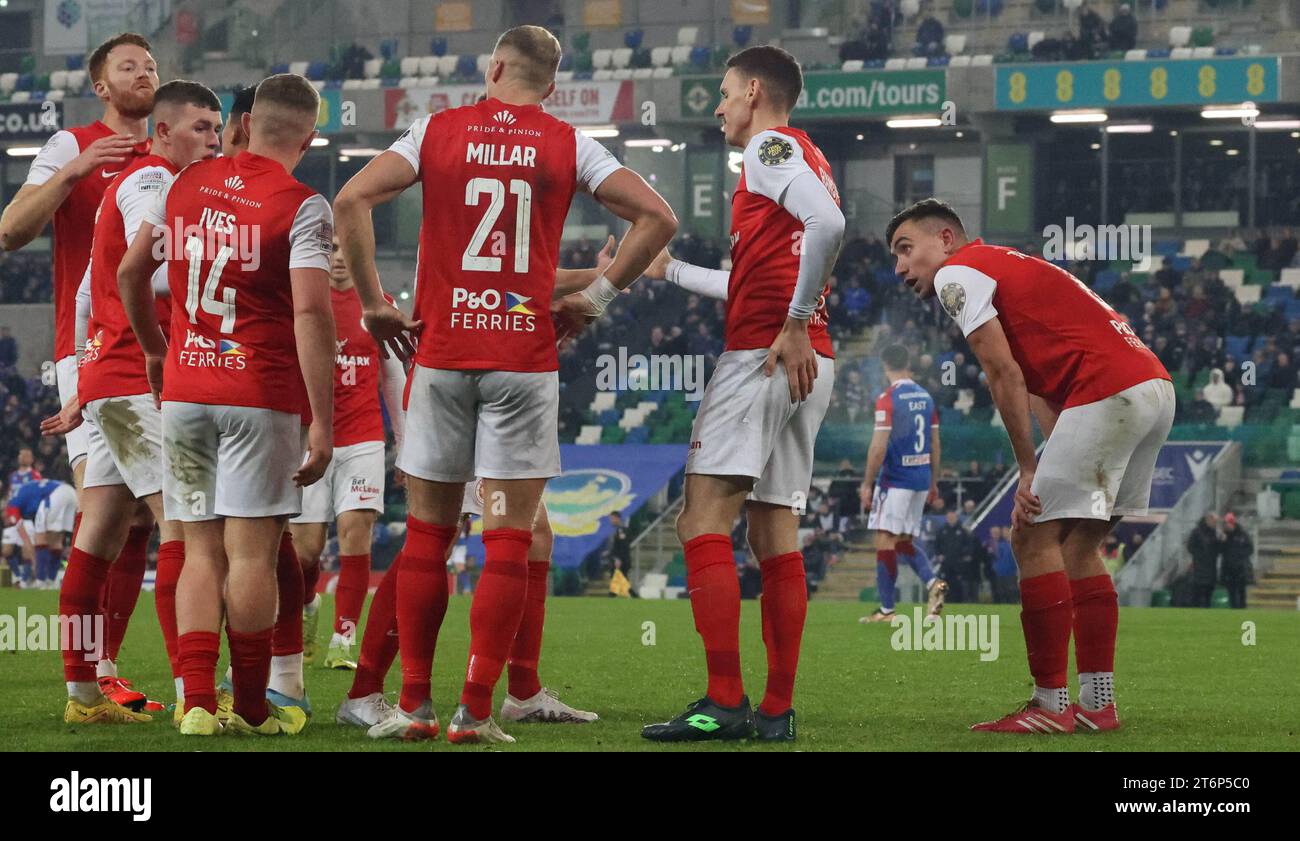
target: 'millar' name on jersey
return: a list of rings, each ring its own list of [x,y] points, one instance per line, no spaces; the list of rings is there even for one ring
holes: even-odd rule
[[[494,166],[523,166],[535,168],[536,148],[531,146],[479,143],[469,142],[466,148],[466,162]]]

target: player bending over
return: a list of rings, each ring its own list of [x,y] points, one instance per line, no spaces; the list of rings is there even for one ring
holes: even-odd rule
[[[674,719],[642,728],[643,737],[660,742],[749,738],[756,728],[761,739],[794,740],[795,714],[791,704],[807,603],[806,577],[797,538],[798,520],[810,488],[815,438],[828,406],[834,378],[833,352],[826,324],[824,290],[842,241],[844,221],[828,162],[804,132],[787,125],[803,84],[798,61],[778,47],[762,46],[744,50],[729,59],[717,112],[727,144],[744,149],[744,168],[733,199],[730,275],[672,261],[664,271],[685,287],[725,289],[726,309],[726,345],[698,409],[686,463],[685,506],[676,524],[686,557],[687,584],[696,626],[704,644],[708,674],[708,692]],[[763,635],[768,657],[767,687],[755,716],[742,686],[739,655],[740,596],[730,533],[742,508],[747,516],[749,546],[761,563]]]
[[[947,584],[935,576],[923,551],[912,541],[919,537],[925,505],[937,497],[940,445],[938,413],[931,394],[911,379],[909,353],[903,345],[892,345],[884,349],[881,359],[889,386],[878,398],[875,409],[875,426],[868,453],[865,476],[859,494],[864,510],[869,512],[868,528],[875,531],[878,588],[882,606],[860,622],[890,622],[894,615],[899,557],[910,565],[928,591],[928,615],[937,616],[942,610]]]
[[[956,211],[941,201],[927,198],[893,217],[885,233],[899,273],[922,300],[935,296],[962,331],[982,366],[1020,468],[1012,516],[1012,544],[1020,572],[1021,618],[1035,691],[1028,704],[999,720],[973,725],[974,730],[1016,733],[1069,733],[1078,725],[1089,730],[1109,730],[1120,726],[1114,701],[1113,666],[1118,615],[1117,596],[1099,553],[1100,545],[1120,517],[1147,513],[1154,464],[1172,425],[1175,401],[1172,383],[1163,365],[1107,303],[1071,274],[1039,258],[968,238]],[[1073,631],[1080,688],[1078,704],[1069,703],[1068,652]],[[1034,457],[1031,410],[1047,440],[1041,459]]]

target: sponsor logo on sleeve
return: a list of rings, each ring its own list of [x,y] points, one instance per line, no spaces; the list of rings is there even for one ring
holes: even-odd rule
[[[954,319],[958,319],[966,302],[966,294],[964,288],[960,283],[950,282],[940,289],[940,302],[946,312]]]
[[[793,154],[792,144],[786,139],[779,137],[769,137],[761,143],[758,153],[759,162],[767,166],[774,166],[789,160]]]

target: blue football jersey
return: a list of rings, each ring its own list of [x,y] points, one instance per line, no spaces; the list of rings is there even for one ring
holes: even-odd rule
[[[913,490],[928,490],[931,484],[931,428],[938,425],[937,408],[930,394],[910,379],[904,379],[896,382],[883,392],[876,402],[875,430],[889,429],[890,433],[885,459],[878,480],[880,488],[901,488]]]
[[[9,507],[18,509],[22,519],[33,519],[39,507],[62,483],[55,480],[41,479],[23,484],[9,501]]]

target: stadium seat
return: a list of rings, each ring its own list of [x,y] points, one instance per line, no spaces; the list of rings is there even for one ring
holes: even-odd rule
[[[454,75],[464,78],[470,78],[474,76],[476,72],[477,63],[476,56],[467,54],[458,56],[456,66],[454,71]]]
[[[906,68],[907,64],[907,60],[904,58],[891,58],[886,60],[884,69],[889,70],[902,70]]]
[[[342,90],[349,91],[363,89],[363,80],[355,79],[348,79],[343,81],[342,86]]]
[[[972,57],[968,55],[956,55],[951,58],[949,65],[951,67],[969,67],[972,62]]]
[[[1296,388],[1293,392],[1289,406],[1289,408],[1296,409],[1300,409],[1300,388]]]
[[[1234,292],[1237,299],[1243,305],[1258,303],[1261,297],[1261,287],[1257,285],[1245,285],[1234,288]]]
[[[673,47],[670,52],[671,60],[671,64],[675,66],[685,66],[689,61],[693,47],[686,45],[679,45]]]
[[[927,59],[924,57],[910,57],[905,59],[905,69],[921,69],[927,67]]]
[[[44,92],[44,100],[59,102],[65,98],[66,91],[61,89],[55,89]]]
[[[958,390],[958,397],[954,403],[953,408],[967,415],[974,404],[974,390],[969,388],[964,388]]]
[[[967,44],[967,40],[968,36],[964,33],[946,34],[944,41],[944,47],[946,52],[951,56],[956,56],[964,52]]]
[[[1147,55],[1148,59],[1165,59],[1170,57],[1170,50],[1167,48],[1160,48],[1158,49],[1151,49],[1147,51]]]
[[[989,66],[993,65],[993,56],[990,54],[981,54],[972,57],[970,66],[974,67]]]
[[[652,77],[656,79],[670,78],[674,72],[672,67],[657,67],[652,69]]]
[[[628,68],[630,66],[633,53],[631,48],[624,47],[612,51],[612,66],[616,69]]]
[[[621,68],[610,71],[611,75],[610,78],[617,80],[625,80],[633,78],[634,71],[628,68]]]
[[[50,86],[51,90],[62,90],[66,88],[67,84],[68,70],[55,70],[50,75]]]
[[[1188,47],[1175,47],[1170,50],[1170,58],[1177,60],[1184,60],[1192,58],[1192,49]]]
[[[84,88],[87,78],[87,71],[83,69],[68,70],[66,89],[71,92],[79,92]]]
[[[296,61],[290,62],[288,72],[298,75],[306,76],[310,62],[306,61]]]
[[[672,55],[672,48],[665,46],[651,48],[651,62],[653,67],[664,67],[669,65]]]
[[[602,427],[598,425],[583,425],[579,434],[575,439],[575,443],[590,445],[599,444],[601,439]]]
[[[606,69],[611,67],[614,51],[610,49],[597,49],[592,51],[592,66],[594,70],[599,70]]]
[[[844,61],[841,67],[841,70],[847,72],[857,72],[863,70],[864,61],[859,59]]]
[[[1028,33],[1027,42],[1028,50],[1032,52],[1032,51],[1036,45],[1045,39],[1046,35],[1044,31],[1031,31]]]
[[[8,95],[15,91],[18,74],[13,72],[0,74],[0,94]]]
[[[648,442],[650,430],[643,426],[639,426],[628,430],[624,443],[633,444],[643,444]]]
[[[1217,418],[1217,425],[1226,428],[1234,428],[1241,425],[1246,407],[1242,406],[1229,405],[1220,407]]]
[[[632,50],[636,50],[640,48],[644,40],[644,31],[640,29],[631,29],[624,32],[624,47]]]
[[[1171,26],[1169,32],[1169,43],[1171,47],[1184,47],[1188,46],[1191,40],[1192,31],[1191,27],[1182,25]]]
[[[420,56],[418,64],[419,75],[425,77],[436,77],[438,74],[438,64],[439,60],[438,56],[430,55],[421,57]]]
[[[639,596],[643,599],[658,599],[664,597],[664,591],[668,584],[668,575],[660,573],[647,573],[642,577],[638,592]]]
[[[1144,49],[1132,49],[1125,52],[1124,57],[1124,61],[1144,61],[1147,57],[1147,51]]]
[[[1281,285],[1293,288],[1300,288],[1300,268],[1290,267],[1281,270],[1278,282]]]
[[[683,26],[678,30],[677,41],[678,46],[695,46],[698,35],[698,27],[692,26]]]
[[[1189,239],[1184,244],[1178,255],[1194,258],[1199,258],[1205,254],[1209,249],[1211,242],[1207,239]]]
[[[403,76],[399,81],[398,87],[404,89],[412,88],[427,84],[427,80],[421,78],[417,76]]]
[[[1219,270],[1219,279],[1226,285],[1233,288],[1239,287],[1244,284],[1245,270],[1241,268],[1227,268]]]
[[[1210,46],[1198,46],[1193,48],[1192,57],[1196,59],[1202,59],[1214,57],[1216,53],[1215,48]]]
[[[10,101],[14,103],[23,103],[31,101],[31,91],[15,91],[10,97]]]
[[[419,75],[420,57],[409,56],[401,59],[399,65],[402,77],[415,77]]]
[[[1252,340],[1251,336],[1226,336],[1224,339],[1224,349],[1226,354],[1238,360],[1245,360],[1249,354]]]
[[[1288,301],[1295,300],[1294,290],[1290,287],[1278,284],[1268,286],[1263,296],[1265,300],[1271,303],[1283,304]]]
[[[574,72],[570,70],[557,71],[555,78],[557,82],[567,82],[573,80],[574,76]]]
[[[444,78],[450,77],[455,73],[459,57],[456,55],[444,55],[437,58],[435,75]]]
[[[475,67],[478,74],[485,75],[490,65],[491,59],[491,54],[479,54],[475,60]]]
[[[690,63],[693,67],[703,70],[708,68],[712,58],[712,52],[709,47],[702,46],[692,47],[690,53]]]
[[[609,69],[603,69],[601,70],[597,70],[592,73],[591,78],[596,81],[606,81],[614,79],[614,71]]]
[[[366,90],[376,90],[380,88],[383,80],[377,78],[372,79],[367,79],[361,80],[361,89]]]
[[[631,71],[631,75],[633,79],[647,79],[652,78],[656,68],[638,68]]]
[[[589,406],[589,411],[593,413],[598,413],[608,409],[614,408],[617,396],[614,392],[596,392]]]
[[[365,61],[363,67],[363,78],[370,79],[378,78],[384,63],[382,59],[374,58]]]

